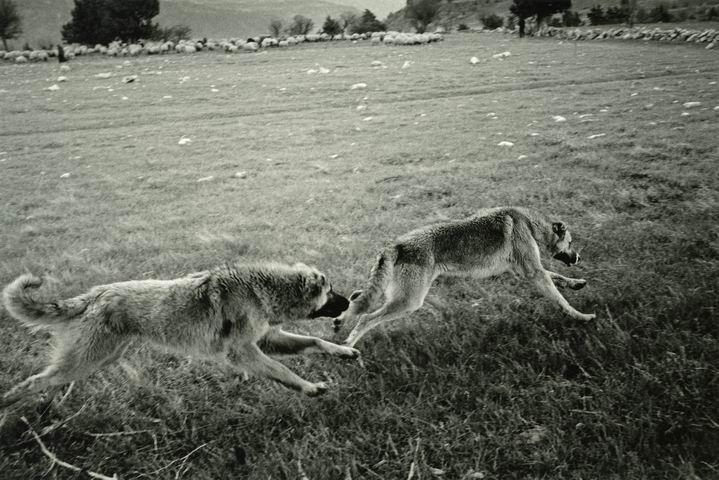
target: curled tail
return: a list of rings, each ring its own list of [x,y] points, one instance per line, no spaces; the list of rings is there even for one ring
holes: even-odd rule
[[[389,247],[380,253],[375,264],[372,268],[369,278],[363,290],[356,296],[349,299],[357,306],[353,309],[358,313],[363,313],[370,309],[376,302],[378,296],[383,295],[392,275],[397,257],[397,251],[395,247]]]
[[[44,280],[31,274],[26,274],[17,278],[3,290],[3,303],[10,315],[28,326],[50,326],[67,320],[82,313],[87,308],[88,302],[84,296],[53,302],[45,303],[37,301],[31,294],[30,289],[38,289],[42,284]]]

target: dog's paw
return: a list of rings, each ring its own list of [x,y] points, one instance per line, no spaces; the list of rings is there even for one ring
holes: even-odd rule
[[[580,279],[570,284],[570,288],[574,290],[579,290],[583,288],[587,285],[587,281],[584,279]]]
[[[313,397],[321,395],[327,392],[329,387],[326,383],[322,382],[311,384],[303,389],[303,393],[309,397]]]
[[[360,351],[354,348],[348,346],[342,345],[344,346],[340,346],[341,350],[339,354],[341,356],[345,358],[358,358],[360,355]]]

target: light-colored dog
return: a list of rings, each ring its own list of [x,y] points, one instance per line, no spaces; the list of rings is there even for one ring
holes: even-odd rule
[[[86,377],[119,358],[133,340],[144,340],[168,347],[182,353],[226,362],[248,373],[270,378],[288,387],[312,396],[324,393],[328,388],[325,383],[311,383],[301,378],[285,366],[265,354],[296,354],[314,351],[346,357],[356,357],[359,353],[352,348],[331,343],[318,338],[293,334],[280,330],[279,324],[286,321],[323,316],[337,317],[350,303],[335,292],[324,274],[301,263],[293,266],[271,264],[226,266],[176,279],[131,281],[98,286],[77,297],[53,302],[41,302],[34,299],[29,290],[38,288],[43,280],[32,275],[22,275],[6,287],[3,293],[5,307],[10,314],[28,326],[49,329],[53,334],[54,346],[49,366],[16,386],[0,399],[0,406],[8,405],[27,395]]]
[[[483,211],[467,219],[426,226],[406,234],[379,254],[365,289],[356,291],[350,296],[350,307],[334,322],[337,331],[343,322],[357,322],[344,343],[353,347],[368,331],[382,323],[396,319],[420,308],[433,281],[442,274],[463,274],[483,278],[511,272],[530,281],[543,295],[557,303],[571,317],[581,320],[592,320],[596,315],[581,313],[574,309],[555,286],[579,289],[586,285],[586,280],[568,278],[546,269],[542,266],[539,246],[545,247],[555,258],[570,266],[579,262],[579,255],[572,248],[572,237],[562,221],[550,221],[530,210],[516,207],[502,207]]]

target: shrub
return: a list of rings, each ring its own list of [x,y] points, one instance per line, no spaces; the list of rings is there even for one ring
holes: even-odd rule
[[[469,27],[464,23],[460,23],[457,28],[458,31],[465,31],[469,29]]]
[[[279,38],[281,34],[283,26],[282,21],[278,19],[272,19],[268,27],[271,36],[275,38]]]
[[[665,3],[658,3],[649,13],[650,21],[657,22],[671,22],[673,19],[668,7]]]
[[[502,17],[495,14],[491,14],[480,17],[480,21],[481,21],[485,28],[492,30],[503,26],[504,22]]]
[[[562,24],[567,27],[576,27],[581,25],[581,20],[580,16],[578,12],[574,12],[570,10],[566,10],[568,11],[563,12],[562,19]]]
[[[587,16],[592,26],[593,25],[600,25],[606,23],[606,18],[603,9],[601,5],[594,5],[590,10]]]
[[[337,35],[343,31],[341,24],[336,20],[327,15],[324,23],[322,28],[323,32],[327,34],[332,36]]]
[[[187,40],[191,38],[191,29],[188,25],[178,24],[167,27],[158,27],[152,38],[156,40],[162,40],[175,42],[175,43],[181,40]]]
[[[309,18],[301,15],[296,15],[293,17],[293,21],[288,30],[290,35],[307,35],[312,29],[314,25],[313,21]]]

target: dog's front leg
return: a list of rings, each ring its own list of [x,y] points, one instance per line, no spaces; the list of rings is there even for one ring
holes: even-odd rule
[[[282,355],[290,355],[310,353],[323,353],[343,357],[354,358],[359,356],[359,351],[353,348],[329,342],[319,338],[315,337],[294,334],[275,328],[267,333],[260,343],[262,350],[269,354]]]
[[[585,279],[577,279],[566,277],[554,272],[548,270],[546,271],[555,285],[561,288],[570,288],[576,290],[578,290],[586,286],[587,282]]]
[[[316,396],[325,393],[329,387],[324,382],[312,383],[305,380],[297,375],[284,365],[264,354],[257,345],[253,343],[242,347],[233,349],[231,357],[231,360],[249,373],[266,377],[276,381],[284,385],[289,388],[299,391],[309,396]]]
[[[533,283],[544,296],[556,302],[567,314],[576,319],[584,321],[592,320],[597,316],[593,314],[585,314],[580,312],[573,308],[557,289],[552,280],[551,272],[544,270],[536,273],[532,278]]]

